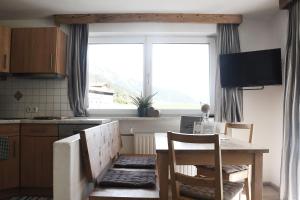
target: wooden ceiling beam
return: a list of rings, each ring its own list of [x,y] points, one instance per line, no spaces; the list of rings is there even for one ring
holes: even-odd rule
[[[280,9],[288,9],[293,0],[279,0],[279,5]]]
[[[242,15],[224,14],[196,14],[174,13],[123,13],[121,14],[72,14],[54,15],[54,19],[56,24],[78,24],[101,23],[123,23],[130,22],[128,23],[135,22],[155,22],[178,23],[202,23],[225,24],[240,24],[242,21]]]

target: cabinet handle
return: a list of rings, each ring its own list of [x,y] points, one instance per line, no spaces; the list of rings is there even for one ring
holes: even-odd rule
[[[4,54],[4,69],[8,68],[7,67],[7,56],[8,55]]]
[[[50,57],[50,69],[53,70],[53,54],[51,52]]]
[[[15,159],[16,155],[16,142],[14,140],[13,145],[13,156]]]

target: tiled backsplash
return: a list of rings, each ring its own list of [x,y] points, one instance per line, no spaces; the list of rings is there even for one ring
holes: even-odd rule
[[[9,78],[6,80],[0,80],[0,117],[15,117],[19,118],[39,116],[72,116],[72,112],[71,112],[68,98],[67,85],[67,79],[60,80],[56,79],[47,80],[41,79],[29,79],[13,78]],[[22,96],[18,101],[16,97],[19,97]],[[36,107],[38,111],[35,112]],[[15,94],[20,93],[17,95]]]

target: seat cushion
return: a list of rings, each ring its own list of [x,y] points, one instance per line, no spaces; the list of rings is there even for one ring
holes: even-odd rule
[[[116,168],[126,168],[145,169],[155,169],[156,163],[156,157],[151,155],[144,156],[132,155],[134,156],[126,155],[122,155],[115,161],[114,166]]]
[[[98,184],[98,186],[107,187],[117,187],[138,188],[154,188],[156,183],[156,175],[154,170],[140,171],[142,170],[127,170],[109,169],[102,179]]]
[[[208,187],[193,186],[187,185],[183,185],[183,183],[180,187],[180,195],[190,198],[200,200],[213,200],[215,195],[214,188]],[[223,194],[224,200],[230,200],[234,198],[238,193],[242,191],[243,185],[243,183],[231,182],[224,182],[223,185]]]
[[[223,172],[227,174],[231,174],[236,172],[245,171],[243,170],[248,170],[249,167],[246,165],[223,165],[222,170]],[[210,165],[200,165],[202,166],[197,166],[197,168],[201,170],[201,168],[207,170],[214,170],[214,166]]]

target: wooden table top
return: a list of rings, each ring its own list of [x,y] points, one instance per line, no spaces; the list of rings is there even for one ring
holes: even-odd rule
[[[263,147],[259,146],[255,144],[251,144],[247,142],[232,138],[228,137],[220,137],[220,144],[222,152],[231,151],[245,152],[252,153],[268,153],[270,149]],[[213,144],[196,144],[188,143],[174,142],[174,147],[176,151],[208,151],[208,152],[213,150]],[[167,133],[155,133],[155,139],[156,151],[157,153],[166,152],[168,151]]]

